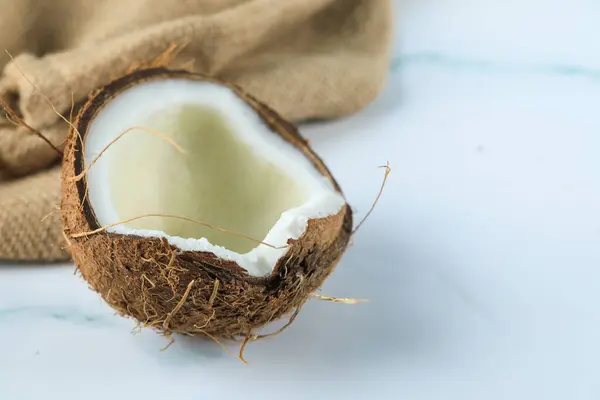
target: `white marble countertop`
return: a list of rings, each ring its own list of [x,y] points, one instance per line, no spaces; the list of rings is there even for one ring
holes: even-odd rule
[[[302,128],[338,179],[359,216],[366,212],[380,185],[381,171],[375,168],[389,159],[393,171],[380,204],[323,290],[329,296],[370,298],[372,302],[351,306],[312,300],[289,330],[272,340],[251,344],[245,353],[249,366],[231,357],[215,345],[180,339],[164,353],[165,339],[148,330],[132,335],[133,321],[115,316],[73,271],[73,266],[0,266],[0,398],[7,400],[36,399],[300,399],[487,399],[599,400],[600,396],[600,72],[600,3],[594,0],[536,1],[400,0],[398,4],[397,54],[386,91],[363,113],[338,122]]]

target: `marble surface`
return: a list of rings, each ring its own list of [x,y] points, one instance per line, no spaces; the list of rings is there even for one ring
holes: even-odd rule
[[[392,74],[384,93],[367,110],[349,119],[302,128],[341,183],[358,216],[364,215],[379,188],[382,172],[375,167],[389,160],[393,171],[380,204],[333,275],[322,288],[325,295],[369,298],[372,302],[353,306],[311,301],[288,332],[268,341],[251,344],[246,351],[247,367],[214,345],[181,339],[163,353],[165,339],[149,331],[132,334],[133,322],[114,315],[68,266],[0,265],[0,398],[8,400],[33,399],[204,399],[227,398],[262,399],[371,399],[563,399],[591,400],[600,399],[600,80],[600,3],[594,0],[543,1],[397,0],[398,25]]]

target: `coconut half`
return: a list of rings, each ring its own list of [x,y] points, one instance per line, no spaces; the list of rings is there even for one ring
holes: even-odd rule
[[[67,140],[63,164],[63,223],[73,259],[87,283],[113,308],[143,324],[168,332],[215,335],[225,337],[246,335],[300,306],[323,284],[346,249],[352,230],[352,213],[335,179],[291,123],[238,87],[203,75],[159,68],[138,71],[120,78],[93,94],[81,110]],[[183,153],[164,137],[184,149]]]

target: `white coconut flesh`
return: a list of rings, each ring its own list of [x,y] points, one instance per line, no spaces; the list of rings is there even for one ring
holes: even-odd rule
[[[210,251],[222,259],[234,261],[254,276],[263,276],[272,272],[277,262],[286,252],[287,239],[297,239],[304,233],[309,219],[326,217],[338,213],[345,203],[344,199],[301,152],[270,129],[253,109],[228,88],[218,84],[180,79],[170,79],[139,84],[122,92],[102,107],[90,125],[84,141],[85,165],[89,165],[105,146],[127,129],[137,126],[153,129],[170,137],[185,150],[183,154],[162,138],[139,129],[129,132],[108,148],[87,173],[88,200],[101,227],[116,224],[105,231],[121,234],[164,238],[183,251]],[[147,214],[165,214],[198,220],[238,234],[223,232],[192,222],[165,216],[151,216],[124,223],[119,222]],[[260,243],[239,235],[244,235],[265,243]]]

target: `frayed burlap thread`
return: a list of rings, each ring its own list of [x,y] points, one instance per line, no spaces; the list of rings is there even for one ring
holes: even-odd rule
[[[152,61],[172,45],[181,46],[181,50],[169,66],[174,68],[193,65],[192,69],[235,83],[294,122],[310,119],[336,118],[360,111],[375,98],[383,87],[388,69],[393,16],[391,0],[138,0],[120,1],[57,0],[44,2],[27,0],[0,0],[0,51],[7,49],[14,59],[0,52],[0,96],[15,107],[15,111],[31,126],[48,136],[52,143],[60,146],[69,128],[55,113],[49,102],[62,114],[68,116],[73,102],[80,103],[93,91],[124,74],[134,66]],[[21,127],[13,126],[0,118],[0,259],[68,259],[67,252],[59,253],[62,236],[59,219],[53,217],[40,222],[57,202],[61,183],[55,170],[42,172],[59,164],[59,158],[50,146]]]

